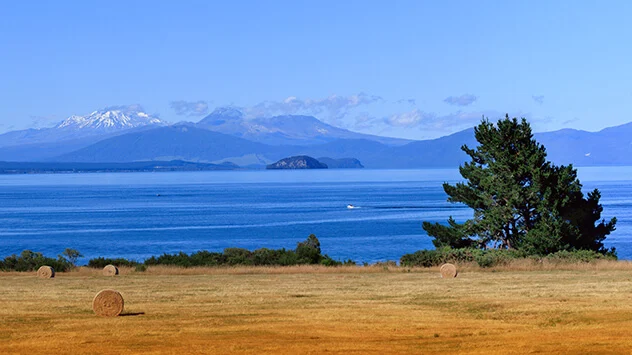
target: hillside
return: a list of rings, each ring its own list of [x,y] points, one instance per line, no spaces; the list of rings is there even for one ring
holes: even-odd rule
[[[104,140],[80,150],[57,157],[52,161],[75,162],[121,162],[163,160],[183,160],[197,162],[210,162],[232,156],[239,156],[262,151],[272,156],[278,155],[283,156],[280,151],[275,151],[276,148],[239,138],[186,125],[173,125],[175,126],[162,127],[144,131],[126,134]]]
[[[316,159],[322,163],[327,165],[329,169],[352,169],[365,168],[362,164],[358,159],[352,158],[344,158],[336,159],[325,157],[321,157]]]
[[[327,124],[312,116],[298,115],[288,115],[268,117],[246,118],[242,112],[233,108],[219,108],[197,123],[198,127],[270,145],[316,145],[343,139],[366,139],[388,145],[398,146],[411,142],[411,140],[370,135],[354,132]]]
[[[557,162],[567,164],[572,163],[578,166],[632,165],[632,122],[627,124],[614,127],[610,127],[597,132],[588,132],[579,130],[567,129],[550,132],[536,134],[536,139],[546,147],[550,158]]]
[[[336,159],[351,157],[359,160],[366,168],[433,168],[456,167],[466,161],[467,157],[460,147],[464,144],[471,146],[476,145],[472,128],[451,135],[431,140],[418,141],[399,146],[390,146],[374,141],[362,139],[342,139],[322,144],[309,146],[285,145],[277,146],[269,145],[215,132],[189,125],[175,125],[175,126],[155,128],[121,135],[104,140],[85,148],[50,159],[51,161],[102,162],[120,162],[176,159],[199,162],[219,162],[230,161],[242,166],[264,166],[285,157],[303,155]],[[632,165],[632,145],[623,127],[620,134],[617,129],[593,133],[573,130],[565,130],[536,134],[535,138],[545,145],[552,161],[558,164],[567,164],[572,163],[578,166],[603,165]]]

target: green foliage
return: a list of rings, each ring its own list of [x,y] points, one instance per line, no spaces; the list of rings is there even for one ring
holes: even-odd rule
[[[148,266],[155,265],[171,265],[183,267],[200,266],[207,266],[205,265],[193,265],[191,261],[193,258],[183,252],[176,254],[169,254],[165,253],[159,257],[153,256],[145,260],[144,264]]]
[[[226,248],[223,253],[226,259],[226,263],[231,266],[236,265],[254,265],[253,260],[251,256],[253,254],[249,250],[241,248]]]
[[[320,261],[320,264],[326,266],[357,266],[356,262],[350,259],[345,260],[341,262],[332,258],[327,255],[323,255]]]
[[[285,251],[283,248],[284,252],[279,253],[279,258],[277,262],[273,263],[269,265],[278,265],[285,266],[296,265],[300,264],[298,256],[295,251]]]
[[[297,244],[296,253],[299,259],[299,264],[318,264],[322,258],[320,245],[319,241],[314,234],[310,234],[304,242],[300,242]]]
[[[216,266],[226,264],[226,257],[224,254],[217,252],[199,251],[190,255],[190,265],[199,266]]]
[[[460,167],[460,173],[467,180],[456,185],[442,184],[450,202],[461,203],[473,208],[474,218],[459,225],[451,216],[447,225],[425,222],[423,226],[437,248],[446,247],[457,248],[470,247],[518,250],[531,254],[542,255],[564,250],[592,250],[603,254],[614,253],[614,249],[606,250],[602,241],[615,229],[616,217],[609,221],[601,220],[602,207],[599,203],[600,194],[597,188],[584,197],[576,170],[571,166],[556,166],[547,161],[545,148],[534,140],[530,125],[526,120],[506,117],[495,125],[484,119],[475,129],[475,136],[480,145],[474,149],[465,146],[461,148],[472,160]]]
[[[433,244],[438,248],[446,246],[454,248],[468,248],[475,245],[475,241],[471,239],[467,233],[467,229],[465,224],[458,224],[451,215],[448,220],[448,225],[446,226],[436,223],[423,222],[422,227],[430,236],[434,236]],[[468,237],[463,237],[467,235]]]
[[[143,264],[139,264],[135,266],[135,271],[138,272],[145,272],[147,270],[147,266]]]
[[[89,260],[87,266],[93,268],[103,268],[108,265],[113,265],[117,267],[134,267],[140,264],[135,261],[131,261],[124,258],[114,258],[116,259],[99,257],[95,258]]]
[[[254,251],[252,257],[253,257],[253,261],[255,265],[261,265],[265,266],[277,264],[280,259],[282,259],[283,255],[288,253],[285,249],[275,250],[265,248],[261,248]]]
[[[603,259],[616,260],[616,256],[612,254],[605,255],[602,253],[590,250],[560,251],[543,256],[531,255],[523,251],[517,250],[495,249],[484,249],[468,248],[454,249],[447,247],[434,250],[421,250],[411,254],[406,254],[401,257],[400,262],[400,266],[411,267],[434,267],[439,266],[445,263],[454,263],[458,264],[471,263],[477,264],[481,267],[490,267],[506,265],[515,260],[522,259],[531,259],[538,262],[544,260],[553,263],[567,263],[590,262]]]
[[[589,250],[576,250],[574,251],[559,251],[555,253],[550,254],[545,257],[549,262],[558,263],[587,263],[592,262],[596,260],[617,260],[616,254],[608,253],[604,254]]]
[[[436,250],[420,250],[414,253],[403,255],[400,259],[400,265],[405,266],[413,266],[428,267],[437,266],[447,262],[454,263],[469,263],[474,261],[474,253],[478,251],[477,249],[452,249],[444,247]]]
[[[68,260],[75,268],[78,257],[79,258],[84,256],[78,251],[74,249],[68,248],[66,248],[60,257],[60,258],[64,258]]]
[[[261,248],[253,251],[241,248],[227,248],[221,253],[205,251],[201,251],[188,255],[182,252],[175,254],[166,254],[156,257],[155,256],[145,260],[145,265],[173,265],[182,267],[205,266],[235,266],[239,265],[254,266],[285,266],[305,264],[318,264],[330,266],[342,265],[343,263],[335,260],[326,255],[321,255],[320,243],[316,236],[312,234],[304,241],[297,244],[296,250],[279,249],[275,250],[265,248]],[[347,260],[343,264],[348,265],[355,264],[352,260]]]
[[[512,260],[528,256],[522,252],[515,250],[486,249],[486,250],[471,248],[452,249],[448,247],[444,247],[436,250],[421,250],[411,254],[404,254],[400,260],[401,266],[414,266],[429,267],[438,266],[445,263],[475,263],[482,267],[489,267],[508,264]]]
[[[491,249],[487,250],[477,250],[473,253],[474,261],[481,267],[491,267],[505,265],[509,264],[513,260],[520,258],[524,258],[525,255],[513,250],[508,250]]]
[[[46,265],[51,266],[55,271],[60,272],[68,271],[74,267],[73,263],[66,259],[60,255],[57,259],[46,257],[41,253],[28,250],[24,250],[19,256],[14,254],[5,258],[4,260],[0,261],[0,270],[7,271],[33,271],[39,269],[39,267]]]

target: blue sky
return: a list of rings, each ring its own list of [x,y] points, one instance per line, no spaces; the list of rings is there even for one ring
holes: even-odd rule
[[[73,114],[86,114],[107,106],[136,104],[168,121],[197,121],[216,107],[230,105],[242,108],[249,116],[297,113],[313,114],[326,122],[360,132],[417,139],[437,137],[475,125],[483,115],[495,120],[505,114],[527,117],[538,132],[570,127],[592,131],[632,121],[629,113],[632,102],[632,2],[626,1],[285,1],[0,1],[0,131],[49,126]]]

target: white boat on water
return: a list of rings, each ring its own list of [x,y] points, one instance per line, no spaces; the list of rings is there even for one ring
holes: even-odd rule
[[[353,209],[358,207],[353,206],[355,205],[349,204],[347,206],[348,209]]]

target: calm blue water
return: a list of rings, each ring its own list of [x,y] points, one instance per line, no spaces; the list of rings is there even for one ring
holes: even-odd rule
[[[323,252],[337,259],[351,259],[361,262],[373,262],[381,260],[398,260],[403,254],[434,246],[421,228],[421,221],[444,221],[451,215],[460,221],[471,217],[471,211],[466,207],[447,203],[441,185],[444,181],[453,182],[460,180],[458,170],[360,170],[248,171],[146,173],[45,174],[37,175],[0,175],[0,258],[27,249],[55,256],[68,247],[81,251],[85,257],[81,262],[97,256],[122,257],[139,260],[155,255],[182,251],[189,253],[200,250],[220,251],[227,247],[260,248],[293,248],[313,232],[320,240]],[[601,190],[605,217],[616,216],[619,220],[616,231],[608,238],[608,246],[616,246],[621,258],[632,259],[632,167],[584,168],[579,170],[579,177],[587,190],[597,187]],[[354,204],[358,209],[346,209],[347,204]]]

